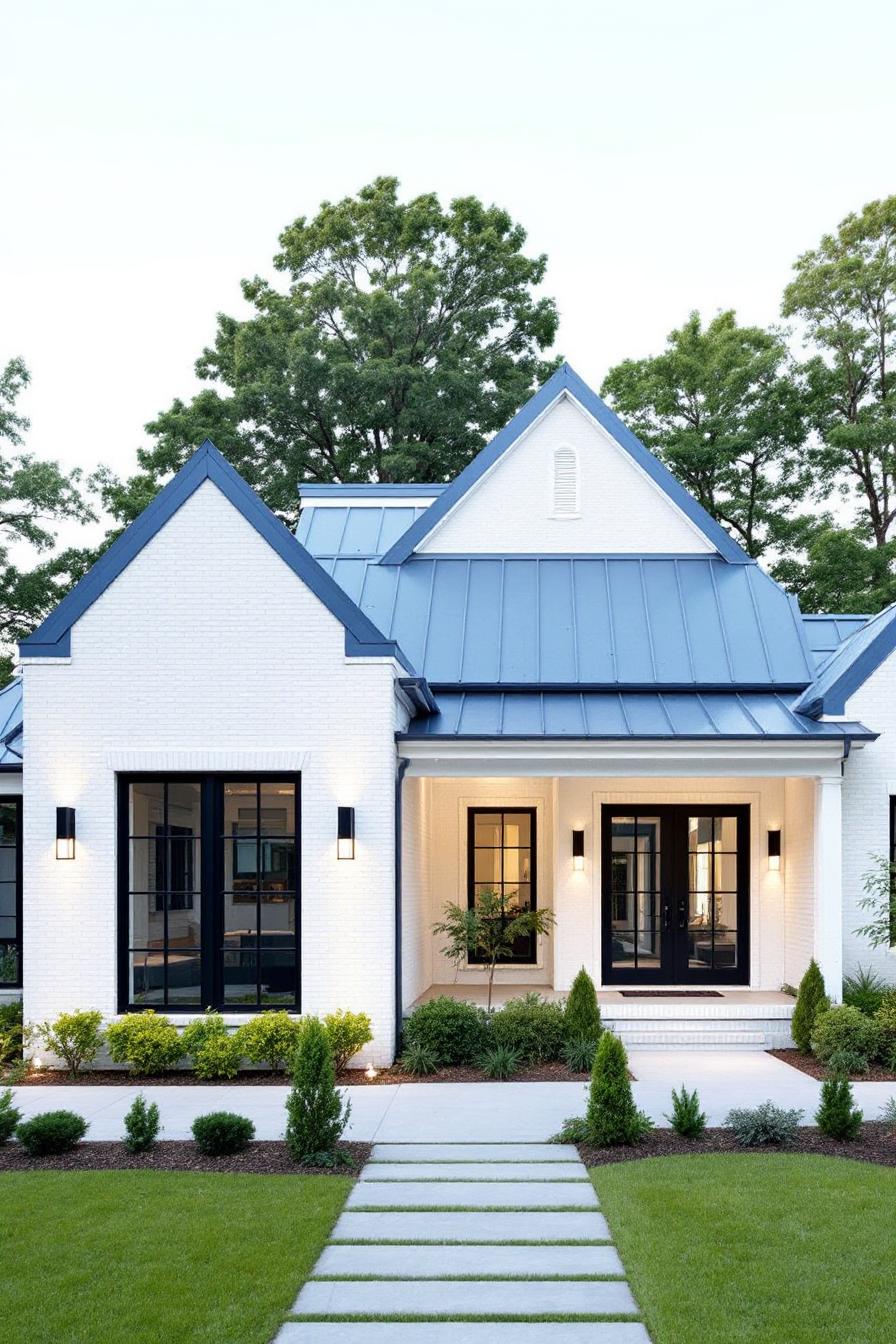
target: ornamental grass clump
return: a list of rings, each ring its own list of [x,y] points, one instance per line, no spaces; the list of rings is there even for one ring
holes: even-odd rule
[[[695,1139],[702,1137],[706,1127],[706,1116],[700,1108],[699,1098],[696,1089],[690,1092],[682,1085],[681,1090],[672,1090],[672,1114],[665,1117],[670,1123],[674,1131],[684,1138]]]
[[[504,1080],[508,1079],[518,1072],[520,1064],[519,1058],[515,1051],[504,1045],[494,1045],[483,1054],[480,1063],[481,1070],[490,1078],[494,1080]]]
[[[844,978],[842,999],[844,1003],[857,1008],[868,1016],[874,1016],[881,1004],[888,990],[888,986],[881,976],[869,969],[859,967],[855,973]]]
[[[337,1145],[349,1120],[351,1105],[336,1088],[333,1056],[323,1024],[317,1018],[308,1018],[305,1022],[293,1066],[293,1084],[286,1103],[287,1114],[286,1145],[294,1162],[317,1165],[331,1165],[337,1161]]]
[[[819,1107],[815,1116],[815,1121],[821,1133],[833,1139],[851,1141],[859,1137],[863,1116],[862,1111],[854,1106],[854,1096],[851,1083],[844,1077],[830,1077],[823,1083]]]
[[[819,1013],[830,1006],[825,991],[824,981],[816,961],[812,959],[800,982],[791,1022],[791,1033],[797,1048],[805,1052],[809,1052],[816,1018]]]
[[[435,1054],[426,1042],[416,1041],[408,1045],[398,1061],[401,1071],[410,1075],[423,1076],[435,1074],[438,1070],[438,1064]]]
[[[753,1147],[767,1144],[788,1147],[795,1143],[800,1122],[804,1111],[797,1109],[788,1110],[778,1107],[769,1100],[754,1108],[736,1108],[729,1112],[724,1123],[732,1129],[741,1147]]]
[[[576,1118],[566,1122],[559,1137],[561,1141],[585,1142],[601,1148],[620,1145],[630,1146],[640,1142],[653,1127],[650,1118],[636,1107],[632,1093],[626,1051],[620,1039],[612,1032],[606,1031],[602,1034],[594,1062],[588,1104],[584,1121]]]
[[[36,1033],[50,1051],[64,1061],[71,1077],[75,1077],[84,1066],[92,1063],[102,1046],[105,1037],[101,1029],[102,1015],[99,1011],[62,1012],[53,1022],[44,1023],[36,1028]]]
[[[142,1093],[135,1098],[124,1119],[125,1133],[124,1144],[129,1153],[136,1154],[150,1151],[154,1146],[160,1130],[160,1119],[158,1106],[154,1103],[148,1105]]]

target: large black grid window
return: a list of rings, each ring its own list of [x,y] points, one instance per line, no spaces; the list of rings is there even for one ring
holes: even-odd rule
[[[17,987],[22,984],[21,925],[22,916],[21,811],[21,797],[0,799],[0,986]]]
[[[536,870],[536,810],[532,808],[506,810],[470,808],[468,814],[468,905],[472,910],[482,892],[493,891],[504,895],[508,908],[537,909]],[[526,936],[516,940],[513,953],[501,962],[535,962],[536,942],[534,936]],[[470,962],[482,959],[471,953]]]
[[[122,779],[120,799],[121,964],[119,997],[122,1008],[150,1006],[187,1010],[212,1006],[235,1011],[299,1006],[298,834],[299,790],[298,777],[176,777]]]

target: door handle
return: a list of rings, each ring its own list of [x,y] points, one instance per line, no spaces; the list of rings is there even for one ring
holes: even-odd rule
[[[682,898],[678,903],[678,926],[679,930],[685,930],[687,926],[687,902]]]
[[[669,903],[665,903],[663,907],[663,926],[664,932],[670,932],[672,928],[672,908]]]

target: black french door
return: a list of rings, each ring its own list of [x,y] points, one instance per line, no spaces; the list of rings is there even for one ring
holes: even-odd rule
[[[749,806],[668,805],[629,807],[605,804],[602,809],[602,907],[603,983],[631,985],[745,984],[749,977]]]
[[[508,910],[535,910],[537,905],[536,842],[536,808],[469,808],[468,813],[468,909],[474,909],[482,893],[491,892],[505,897]],[[499,959],[498,964],[531,964],[536,962],[537,948],[535,935],[524,935],[516,939],[511,953]],[[470,964],[483,963],[483,954],[469,953]]]

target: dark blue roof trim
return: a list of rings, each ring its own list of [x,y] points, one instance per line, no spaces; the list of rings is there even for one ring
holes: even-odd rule
[[[537,740],[548,739],[617,740],[836,741],[843,742],[875,740],[876,735],[860,723],[822,722],[794,713],[786,699],[776,694],[729,694],[599,692],[522,693],[450,691],[438,691],[438,712],[428,717],[414,720],[406,732],[397,734],[398,740]]]
[[[459,501],[563,392],[569,392],[635,461],[704,535],[722,556],[732,564],[754,563],[729,535],[685,489],[669,470],[648,450],[596,393],[565,362],[538,391],[411,526],[383,557],[382,565],[400,564],[410,555]]]
[[[411,675],[415,671],[395,641],[388,640],[278,519],[211,443],[207,439],[142,513],[112,545],[31,636],[18,644],[21,657],[57,657],[70,655],[70,629],[206,479],[212,481],[255,530],[345,627],[347,656],[394,657]]]
[[[417,677],[399,678],[399,684],[418,713],[425,715],[437,713],[439,708],[435,698],[425,678]]]
[[[445,483],[434,484],[414,483],[330,483],[324,484],[305,482],[300,482],[299,491],[302,498],[342,498],[347,496],[354,497],[390,498],[435,497],[441,494],[447,487]]]
[[[843,714],[849,698],[896,648],[896,602],[857,630],[846,639],[824,664],[817,677],[793,706],[796,711],[814,717]]]

